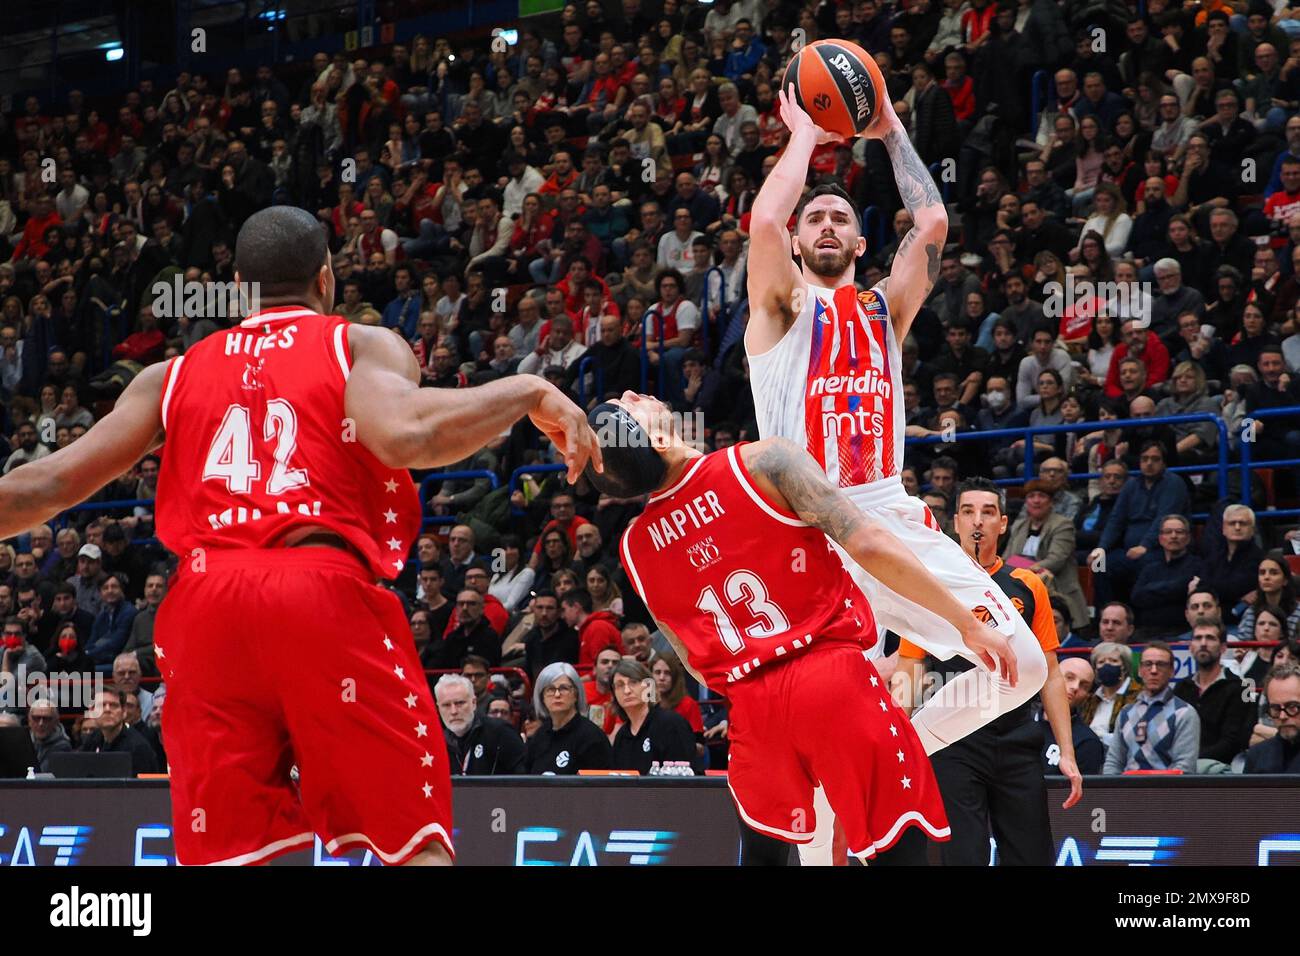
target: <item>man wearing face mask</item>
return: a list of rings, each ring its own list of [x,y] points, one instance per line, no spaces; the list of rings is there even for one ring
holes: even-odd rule
[[[27,642],[27,627],[21,619],[15,616],[6,618],[3,628],[3,654],[0,658],[0,673],[17,674],[23,669],[27,674],[43,673],[48,669],[44,656]]]
[[[1029,412],[1014,404],[1010,383],[1004,377],[989,377],[987,384],[987,389],[983,397],[985,406],[976,413],[975,425],[976,431],[985,431],[1027,427]],[[990,461],[996,462],[993,469],[1005,471],[1014,464],[1009,456],[1012,438],[991,440],[983,444]]]

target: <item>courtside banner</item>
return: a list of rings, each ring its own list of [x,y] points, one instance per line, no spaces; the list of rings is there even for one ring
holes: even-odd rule
[[[724,779],[684,779],[497,777],[454,780],[455,843],[459,865],[526,866],[732,866],[739,860],[739,825]],[[1198,777],[1086,778],[1083,801],[1067,812],[1060,809],[1066,789],[1054,783],[1048,789],[1058,866],[1300,866],[1300,777],[1202,776]],[[165,781],[0,781],[0,866],[175,866],[168,787]],[[313,848],[278,858],[273,865],[325,866],[380,865],[363,850],[332,858],[318,840]]]

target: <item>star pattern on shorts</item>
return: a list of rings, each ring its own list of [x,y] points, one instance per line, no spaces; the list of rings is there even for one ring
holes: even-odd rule
[[[883,697],[879,702],[880,707],[883,712],[887,712],[888,708],[886,703]]]
[[[911,789],[911,781],[909,777],[905,776],[901,778],[900,782],[904,790],[905,789]]]
[[[386,523],[396,523],[398,514],[390,509],[383,513]]]
[[[386,634],[383,640],[384,645],[388,651],[394,650],[394,645],[389,637]]]
[[[398,539],[390,537],[386,542],[390,550],[400,551],[403,543]]]
[[[405,680],[404,669],[399,665],[395,665],[394,670],[395,675],[401,680]]]
[[[426,798],[431,798],[433,787],[426,781],[421,789],[425,797]]]
[[[395,559],[393,563],[396,570],[400,573],[404,566],[404,562],[400,559]]]
[[[878,687],[879,683],[878,677],[873,674],[870,678],[870,682],[872,687]]]
[[[399,485],[395,479],[389,479],[385,483],[386,493],[396,493]]]
[[[900,763],[903,763],[905,759],[905,753],[901,750],[899,750],[896,755]]]
[[[404,700],[408,708],[413,708],[416,706],[417,700],[416,696],[411,692]]]
[[[155,645],[155,655],[157,659],[161,659],[165,657],[164,649],[160,645]]]
[[[426,751],[421,761],[421,766],[426,767],[431,767],[433,763],[433,755],[432,755]]]
[[[427,734],[427,727],[425,723],[421,722],[416,725],[415,732],[417,737],[424,738]]]
[[[890,728],[891,736],[897,737],[898,733],[897,727],[891,723]]]
[[[853,605],[852,599],[846,598],[844,604],[845,609],[851,609]]]

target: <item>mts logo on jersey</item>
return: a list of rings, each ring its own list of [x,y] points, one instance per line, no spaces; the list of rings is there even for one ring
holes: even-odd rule
[[[841,436],[870,436],[874,439],[885,438],[892,409],[893,387],[888,372],[888,353],[883,327],[888,318],[884,304],[873,290],[850,296],[838,296],[830,304],[818,296],[814,308],[815,321],[806,399],[814,416],[819,420],[821,437],[835,439]]]

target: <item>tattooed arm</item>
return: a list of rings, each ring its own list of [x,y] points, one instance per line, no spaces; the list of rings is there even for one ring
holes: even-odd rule
[[[854,561],[893,592],[941,616],[957,630],[968,647],[977,652],[989,667],[1010,675],[1013,685],[1016,678],[1016,662],[1006,638],[979,622],[901,541],[883,526],[871,519],[830,482],[811,457],[787,439],[773,438],[741,446],[740,457],[759,489],[772,503],[789,509],[842,547]]]
[[[889,105],[878,122],[865,136],[883,141],[893,166],[899,193],[914,222],[914,226],[901,241],[895,255],[888,285],[893,291],[889,294],[888,303],[896,339],[901,342],[908,332],[917,312],[928,297],[939,276],[940,258],[948,233],[948,216],[941,196],[930,173],[909,140],[906,129]]]

